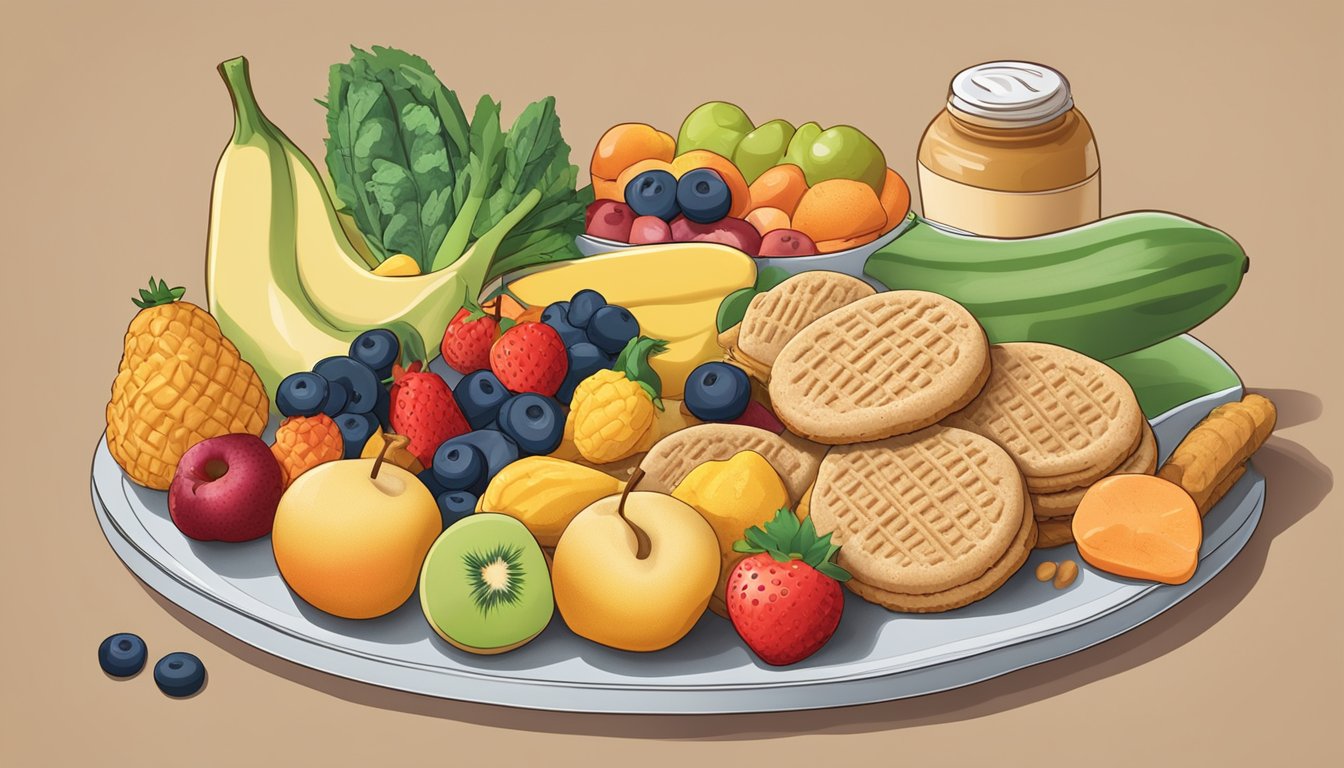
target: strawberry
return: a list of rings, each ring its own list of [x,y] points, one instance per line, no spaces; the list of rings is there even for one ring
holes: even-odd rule
[[[440,349],[444,361],[453,369],[464,374],[489,368],[491,347],[499,336],[499,319],[485,313],[478,307],[469,305],[459,310],[445,329]]]
[[[564,343],[556,330],[548,325],[536,322],[522,322],[506,330],[490,351],[490,367],[503,385],[513,393],[532,392],[554,397],[567,373],[568,360]]]
[[[405,369],[394,365],[393,374],[394,381],[390,394],[390,419],[393,430],[409,439],[408,449],[426,468],[432,464],[434,454],[440,444],[449,439],[470,432],[469,425],[446,382],[436,374],[421,370],[421,363],[417,361]]]
[[[810,516],[800,523],[792,511],[784,508],[762,527],[746,529],[744,539],[734,543],[734,551],[752,554],[736,565],[727,582],[726,599],[729,618],[739,635],[753,652],[768,664],[783,666],[803,660],[824,646],[836,630],[843,610],[843,593],[840,583],[849,579],[851,575],[832,560],[840,546],[831,543],[831,534],[818,536]]]

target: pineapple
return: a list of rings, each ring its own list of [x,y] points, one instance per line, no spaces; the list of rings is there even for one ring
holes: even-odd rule
[[[599,370],[579,383],[573,394],[570,416],[566,425],[567,432],[572,428],[573,441],[580,455],[592,464],[604,464],[618,461],[635,453],[653,428],[657,410],[662,410],[660,378],[649,364],[648,357],[664,352],[667,347],[666,341],[637,337],[629,342],[617,358],[612,370]]]
[[[132,301],[141,309],[130,323],[125,338],[124,351],[106,411],[107,424],[106,439],[111,455],[134,482],[160,491],[168,489],[180,457],[187,449],[206,438],[233,433],[261,435],[268,421],[269,403],[263,385],[251,365],[241,359],[234,345],[222,335],[218,324],[208,312],[192,304],[179,301],[186,290],[150,278],[149,290],[140,289],[140,299]]]

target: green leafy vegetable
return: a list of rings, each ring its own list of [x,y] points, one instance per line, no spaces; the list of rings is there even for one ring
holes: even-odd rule
[[[569,163],[570,146],[563,140],[553,97],[527,105],[507,133],[501,128],[501,105],[487,96],[480,98],[469,122],[455,93],[444,86],[424,59],[394,49],[374,46],[371,53],[356,48],[350,63],[332,66],[326,105],[328,112],[327,162],[336,192],[380,261],[398,252],[413,257],[425,273],[450,266],[471,249],[490,247],[488,278],[525,266],[578,257],[573,238],[582,231],[584,207],[591,199],[591,190],[576,191],[577,167]]]

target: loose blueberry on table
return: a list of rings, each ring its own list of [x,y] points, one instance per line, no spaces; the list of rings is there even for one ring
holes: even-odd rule
[[[131,633],[117,633],[106,638],[99,646],[98,655],[99,663],[104,672],[113,677],[124,678],[132,677],[140,672],[146,664],[147,650],[145,643],[139,636]]]
[[[168,654],[158,661],[154,669],[154,680],[162,692],[171,697],[180,698],[191,696],[199,691],[204,686],[206,673],[205,668],[200,659],[192,654],[184,652],[174,652]]]

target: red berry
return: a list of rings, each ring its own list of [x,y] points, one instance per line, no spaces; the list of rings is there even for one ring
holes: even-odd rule
[[[825,645],[838,627],[843,608],[843,593],[840,583],[800,560],[778,562],[769,553],[752,555],[738,563],[727,582],[726,593],[729,617],[738,633],[752,650],[765,662],[774,665],[788,665],[805,659]]]
[[[463,374],[490,368],[490,350],[499,335],[497,319],[488,315],[471,318],[472,312],[466,308],[461,308],[455,315],[445,330],[440,349],[444,361],[453,369]]]
[[[503,334],[490,351],[490,367],[505,387],[513,393],[533,392],[548,396],[554,396],[564,379],[568,363],[565,346],[557,331],[549,325],[535,322],[524,322],[513,326]]]
[[[409,439],[408,449],[426,467],[431,465],[435,451],[445,440],[470,432],[470,427],[446,382],[437,374],[419,371],[420,363],[413,363],[409,369],[394,368],[394,381],[390,393],[390,419],[393,430]]]

